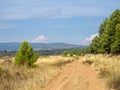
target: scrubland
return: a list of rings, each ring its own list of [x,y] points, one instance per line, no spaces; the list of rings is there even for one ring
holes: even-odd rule
[[[75,57],[69,57],[53,56],[46,56],[44,57],[40,57],[36,63],[34,64],[37,65],[33,68],[27,68],[23,66],[19,67],[15,67],[13,61],[14,63],[14,58],[12,57],[4,57],[0,59],[1,62],[0,63],[1,70],[0,71],[0,90],[42,90],[42,88],[46,85],[53,79],[61,72],[61,66],[67,63],[69,63],[76,59]]]
[[[14,57],[4,57],[0,58],[0,90],[41,90],[47,85],[55,78],[61,73],[61,69],[65,64],[73,62],[76,60],[80,62],[81,64],[86,65],[89,67],[91,67],[95,70],[98,75],[98,78],[100,78],[104,80],[107,87],[114,90],[120,90],[120,56],[118,55],[106,55],[100,54],[96,55],[88,54],[87,55],[81,56],[71,57],[53,56],[40,56],[38,60],[35,64],[36,66],[33,68],[27,68],[23,66],[19,67],[14,66]]]
[[[100,54],[96,55],[92,55],[88,54],[90,55],[85,55],[84,60],[83,58],[82,62],[87,65],[91,65],[96,71],[98,73],[99,77],[104,79],[107,86],[113,90],[115,89],[116,90],[120,90],[120,55],[106,55]]]

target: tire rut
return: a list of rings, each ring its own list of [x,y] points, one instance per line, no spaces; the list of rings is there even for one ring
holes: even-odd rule
[[[96,73],[94,69],[93,70],[90,66],[86,66],[80,62],[82,60],[77,60],[73,62],[66,65],[62,67],[62,71],[60,75],[58,76],[46,86],[43,90],[107,90],[103,82],[104,81],[98,78]]]

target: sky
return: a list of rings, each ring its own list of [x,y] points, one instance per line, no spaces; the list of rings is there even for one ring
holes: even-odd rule
[[[39,43],[50,43],[57,42],[73,44],[82,45],[89,45],[92,40],[98,33],[99,27],[103,20],[111,15],[114,10],[119,9],[120,9],[120,0],[0,0],[0,42],[21,42],[25,40],[27,40],[30,42]]]

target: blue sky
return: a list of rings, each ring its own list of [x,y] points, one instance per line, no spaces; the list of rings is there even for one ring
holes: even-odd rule
[[[26,40],[30,41],[31,42],[39,42],[46,43],[59,42],[82,45],[89,45],[89,44],[95,35],[96,37],[99,27],[100,23],[107,17],[116,9],[120,9],[120,0],[0,0],[0,42],[20,42]]]

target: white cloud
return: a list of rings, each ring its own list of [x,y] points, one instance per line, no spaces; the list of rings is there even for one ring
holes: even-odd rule
[[[0,19],[15,20],[27,19],[32,18],[68,18],[82,16],[100,16],[105,17],[110,14],[114,9],[115,8],[120,8],[119,1],[116,2],[111,0],[108,4],[108,1],[100,0],[94,0],[94,2],[91,0],[56,0],[58,1],[54,0],[0,0],[1,7],[2,9],[0,11]],[[105,3],[102,3],[103,2]]]
[[[0,30],[6,29],[10,29],[14,27],[12,25],[4,24],[0,24]]]
[[[47,37],[43,36],[45,35],[41,35],[37,37],[33,42],[46,42],[48,40]]]
[[[91,37],[88,37],[84,40],[88,41],[92,41],[94,38],[95,37],[99,35],[97,34],[93,34],[91,35],[89,36]]]
[[[0,11],[1,15],[0,13],[0,19],[4,19],[2,20],[6,19],[9,20],[24,19],[34,18],[34,19],[38,18],[36,19],[41,18],[53,18],[59,16],[61,13],[61,9],[59,8],[53,8],[39,7],[30,8],[24,7],[19,7],[15,6],[17,7],[5,8]]]
[[[81,41],[81,45],[89,45],[94,38],[94,37],[98,36],[98,33],[94,34],[93,34],[86,38],[84,39],[86,40]]]
[[[61,9],[49,9],[47,10],[33,14],[32,18],[50,18],[55,17],[61,14]]]
[[[3,7],[1,11],[0,9],[0,19],[20,19],[37,18],[66,18],[80,16],[104,16],[109,15],[110,12],[111,14],[111,10],[108,10],[110,9],[106,7],[102,7],[93,3],[96,1],[96,2],[99,0],[95,0],[94,2],[92,2],[94,5],[88,4],[86,4],[91,2],[89,0],[82,1],[84,0],[77,1],[77,0],[75,2],[60,0],[62,1],[58,1],[56,2],[55,0],[49,1],[50,0],[45,1],[39,0],[14,0],[8,1],[10,0],[5,0],[1,2],[2,7]],[[28,3],[27,5],[25,4]]]

